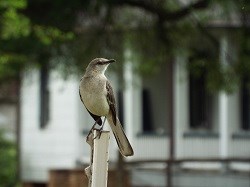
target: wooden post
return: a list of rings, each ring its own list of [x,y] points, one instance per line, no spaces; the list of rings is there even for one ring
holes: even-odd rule
[[[90,166],[85,169],[85,172],[88,177],[89,181],[89,187],[106,187],[107,185],[108,171],[108,157],[110,133],[109,131],[102,131],[99,139],[97,130],[94,130],[94,133],[91,133],[87,140],[87,142],[91,147],[91,162]]]
[[[119,171],[116,174],[117,178],[116,179],[116,187],[123,187],[125,186],[124,181],[124,177],[125,173],[124,168],[124,158],[120,153],[118,150],[117,154],[118,152],[118,160],[116,171]]]

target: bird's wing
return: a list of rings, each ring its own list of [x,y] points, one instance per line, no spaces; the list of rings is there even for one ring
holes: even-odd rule
[[[84,103],[81,96],[80,89],[79,90],[79,95],[82,102],[86,109],[94,120],[95,120],[97,124],[101,126],[102,125],[102,121],[101,117],[94,114],[90,112],[84,104]]]
[[[112,87],[109,81],[107,79],[106,83],[107,95],[107,100],[110,108],[110,112],[111,112],[114,125],[116,125],[116,114],[117,116],[116,112],[115,99]]]
[[[106,83],[107,95],[107,100],[110,107],[110,110],[108,116],[107,114],[107,119],[109,123],[114,135],[118,145],[120,151],[123,156],[131,156],[134,154],[133,149],[126,135],[118,118],[117,117],[116,111],[115,100],[113,90],[109,81],[107,79]]]

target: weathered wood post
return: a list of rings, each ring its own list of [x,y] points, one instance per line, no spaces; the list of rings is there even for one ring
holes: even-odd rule
[[[98,137],[98,133],[97,130],[94,130],[94,134],[92,131],[91,133],[88,137],[87,142],[90,146],[91,148],[91,161],[90,165],[86,169],[85,167],[85,172],[89,180],[89,182],[88,187],[107,187],[108,171],[109,148],[110,131],[102,131],[100,137]]]

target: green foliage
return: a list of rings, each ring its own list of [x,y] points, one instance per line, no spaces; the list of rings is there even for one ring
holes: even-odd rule
[[[33,20],[23,13],[27,10],[29,5],[27,0],[0,0],[0,67],[0,81],[9,78],[16,77],[25,66],[32,64],[40,64],[48,63],[48,59],[52,57],[55,50],[57,48],[63,43],[72,40],[74,36],[73,32],[65,32],[54,26],[46,26],[32,22]]]
[[[0,80],[2,80],[9,77],[13,77],[18,74],[21,69],[22,65],[23,66],[27,59],[26,56],[22,55],[12,54],[6,54],[6,53],[1,56],[0,57]]]
[[[236,83],[241,75],[250,75],[249,54],[249,37],[246,33],[240,40],[240,52],[239,63],[222,69],[219,60],[218,38],[204,26],[214,18],[229,18],[231,12],[238,12],[240,16],[249,12],[250,3],[246,0],[234,1],[208,0],[199,8],[192,7],[182,12],[180,10],[185,6],[174,0],[162,1],[127,1],[104,0],[90,1],[77,0],[73,1],[63,0],[0,0],[0,80],[9,77],[15,77],[23,67],[33,64],[41,65],[50,63],[50,67],[57,68],[65,76],[81,72],[89,61],[98,56],[117,59],[122,63],[124,56],[124,49],[129,46],[132,52],[133,61],[138,62],[136,71],[145,74],[151,74],[158,71],[162,63],[173,62],[173,57],[184,53],[192,57],[192,63],[189,67],[193,73],[197,73],[197,67],[202,67],[206,69],[206,83],[209,90],[217,90],[222,89],[230,91],[233,89],[232,82]],[[193,47],[202,45],[209,53],[199,57],[199,51]],[[176,17],[187,14],[175,22],[175,17],[171,16],[164,20],[164,16],[179,11]],[[222,11],[214,12],[214,7],[221,7]],[[202,37],[207,38],[200,41]],[[120,69],[117,65],[116,70]]]
[[[34,27],[34,32],[38,40],[45,45],[48,46],[52,45],[54,41],[60,42],[60,41],[62,42],[66,40],[70,40],[73,39],[74,36],[72,32],[66,32],[68,33],[63,32],[59,29],[54,27],[46,27],[38,25],[37,25],[35,26]]]
[[[27,36],[30,32],[30,26],[29,19],[25,16],[19,13],[18,11],[22,9],[26,8],[26,0],[0,0],[0,12],[1,22],[0,20],[1,28],[0,32],[1,34],[1,38],[4,39],[16,38],[24,36]]]
[[[0,130],[0,173],[0,186],[3,187],[12,187],[16,185],[17,183],[16,171],[17,167],[16,151],[16,147],[15,144],[10,141],[6,140],[3,135],[4,134],[2,130]]]
[[[6,39],[22,37],[28,36],[30,32],[30,23],[28,18],[18,13],[16,9],[12,8],[9,8],[3,13],[2,18],[2,24],[1,37],[2,39]]]
[[[1,0],[0,3],[0,7],[1,9],[5,8],[9,8],[22,9],[26,8],[27,4],[26,0]]]
[[[167,46],[170,41],[166,41],[166,43],[163,42],[163,40],[158,34],[159,31],[155,28],[150,28],[152,29],[141,30],[130,32],[126,32],[124,38],[126,38],[125,43],[127,45],[126,48],[130,48],[133,54],[132,55],[131,60],[137,63],[135,67],[135,71],[138,73],[145,75],[150,75],[155,73],[159,70],[160,66],[160,64],[168,62],[168,58],[170,57],[173,52],[172,49],[168,48]]]
[[[60,57],[63,57],[67,59],[71,59],[70,64],[66,62],[67,63],[63,65],[66,65],[64,69],[68,69],[70,65],[72,65],[76,67],[76,73],[82,73],[86,67],[86,66],[93,58],[100,57],[112,58],[117,59],[121,59],[122,56],[124,51],[123,52],[124,46],[124,37],[122,33],[118,32],[105,32],[104,33],[103,28],[95,28],[97,29],[87,31],[78,35],[76,40],[68,45],[65,50],[64,48],[63,55]]]

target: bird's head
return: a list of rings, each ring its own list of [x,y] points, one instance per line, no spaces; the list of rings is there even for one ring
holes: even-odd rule
[[[115,62],[115,60],[113,59],[97,58],[96,58],[92,60],[89,64],[86,69],[86,72],[92,72],[104,74],[104,73],[107,68],[109,64]]]

